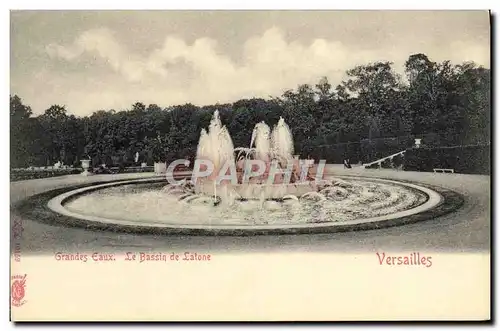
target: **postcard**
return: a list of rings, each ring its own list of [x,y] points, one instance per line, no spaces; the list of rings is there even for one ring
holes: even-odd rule
[[[489,321],[491,317],[491,114],[490,11],[173,11],[45,11],[11,10],[10,143],[11,321],[39,321],[447,321]]]

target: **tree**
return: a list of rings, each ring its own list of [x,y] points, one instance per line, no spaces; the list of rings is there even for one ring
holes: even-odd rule
[[[319,157],[326,156],[334,162],[341,162],[341,157],[360,154],[362,144],[370,140],[380,142],[387,141],[378,138],[401,137],[387,140],[401,144],[390,148],[406,148],[406,141],[415,136],[437,136],[436,144],[450,145],[490,142],[490,97],[491,71],[471,63],[453,64],[448,61],[437,63],[420,53],[411,55],[405,63],[406,83],[395,73],[390,62],[377,62],[357,66],[347,71],[347,78],[333,89],[327,78],[323,77],[315,85],[302,84],[278,97],[269,99],[257,98],[239,100],[232,103],[216,104],[199,107],[191,104],[175,105],[164,108],[156,104],[146,105],[138,101],[125,110],[98,110],[89,116],[79,117],[70,114],[64,106],[54,105],[38,116],[16,95],[10,97],[11,145],[11,165],[17,167],[31,165],[49,165],[61,160],[68,165],[87,155],[97,164],[105,162],[132,164],[136,153],[140,152],[141,160],[148,159],[159,161],[195,156],[201,129],[207,128],[215,110],[219,110],[222,123],[227,126],[235,146],[248,146],[255,124],[264,121],[272,128],[282,115],[293,133],[296,152],[306,158],[309,154]],[[373,155],[388,152],[377,144]]]
[[[325,102],[330,100],[334,98],[335,94],[332,90],[332,86],[328,81],[327,77],[322,77],[319,82],[315,85],[316,89],[316,94],[318,98],[319,102]]]
[[[132,107],[132,111],[139,112],[144,112],[146,110],[146,106],[144,104],[140,102],[136,102]]]
[[[32,111],[30,107],[23,104],[21,98],[15,95],[10,97],[10,149],[11,166],[17,167],[21,167],[31,163],[35,157],[36,154],[38,154],[33,143],[35,139],[34,135],[44,136],[36,126],[36,120],[30,118],[32,114]]]
[[[21,99],[16,95],[12,96],[10,96],[10,113],[11,121],[14,121],[19,122],[27,119],[32,115],[32,111],[30,107],[23,104]]]
[[[388,92],[399,90],[400,86],[399,76],[393,71],[391,62],[376,62],[362,66],[357,66],[354,68],[347,71],[348,79],[342,83],[348,93],[355,96],[364,97],[371,101],[385,98]]]
[[[375,117],[369,117],[368,120],[369,130],[369,134],[368,139],[371,140],[378,138],[379,138],[380,134],[378,119]]]
[[[423,83],[427,85],[432,89],[433,80],[434,78],[437,64],[435,62],[431,62],[425,54],[419,53],[411,55],[405,63],[405,72],[407,76],[410,86],[414,86],[416,84]]]
[[[292,132],[294,139],[294,148],[297,153],[308,153],[302,150],[306,148],[309,149],[310,144],[309,140],[313,139],[313,130],[316,126],[316,120],[319,114],[317,110],[314,91],[309,84],[298,85],[297,91],[289,90],[284,93],[281,98],[277,100],[283,109],[283,118],[288,124]]]
[[[462,110],[465,114],[465,121],[463,130],[464,136],[464,144],[487,143],[491,141],[490,122],[491,124],[491,73],[489,69],[479,67],[472,63],[466,63],[458,67],[459,72],[457,85],[458,87],[456,92],[459,103],[464,106]]]

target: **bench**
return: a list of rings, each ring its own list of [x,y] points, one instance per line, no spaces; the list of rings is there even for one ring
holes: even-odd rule
[[[434,173],[440,172],[443,173],[454,173],[454,169],[447,169],[435,168],[433,169]]]

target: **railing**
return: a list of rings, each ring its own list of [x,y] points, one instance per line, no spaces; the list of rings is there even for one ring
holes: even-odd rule
[[[405,154],[406,150],[404,150],[386,157],[385,157],[369,163],[363,164],[362,167],[366,168],[375,164],[378,164],[380,168],[381,167],[383,162],[387,160],[391,160],[391,162],[393,158],[397,156],[404,156],[404,152]]]
[[[115,167],[105,168],[116,173],[120,173],[127,172],[125,173],[142,172],[152,172],[154,171],[154,167],[152,166],[140,167],[142,166],[137,166],[133,167],[126,167],[122,168],[118,167]]]

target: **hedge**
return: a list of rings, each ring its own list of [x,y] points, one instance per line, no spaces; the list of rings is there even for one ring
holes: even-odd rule
[[[45,178],[62,176],[67,175],[80,174],[84,170],[80,168],[71,168],[69,169],[39,169],[35,170],[29,169],[11,169],[10,174],[10,181],[15,181],[24,180]],[[100,174],[127,173],[149,172],[153,172],[154,170],[152,166],[147,167],[137,167],[121,168],[115,167],[111,168],[107,168],[103,171],[96,168],[89,168],[89,171]]]
[[[23,180],[44,178],[61,176],[74,174],[78,174],[82,172],[82,169],[78,169],[72,168],[74,169],[48,169],[40,170],[18,169],[11,169],[10,174],[10,181],[16,181]]]
[[[302,157],[310,157],[316,160],[326,160],[327,163],[331,163],[338,164],[343,163],[344,159],[350,159],[350,164],[355,164],[359,162],[360,158],[360,142],[353,142],[351,143],[344,143],[333,145],[323,145],[315,147],[306,155],[302,155]]]
[[[491,171],[490,166],[490,145],[468,145],[466,146],[440,147],[438,148],[412,148],[407,150],[404,157],[403,169],[410,171],[424,171],[431,172],[436,168],[454,169],[454,172],[468,174],[484,174],[489,175]]]

